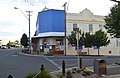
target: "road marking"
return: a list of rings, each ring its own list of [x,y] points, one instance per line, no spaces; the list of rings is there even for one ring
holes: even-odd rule
[[[56,63],[54,61],[50,60],[44,56],[43,55],[44,58],[54,65],[60,70],[61,68],[61,66],[60,66]]]
[[[19,56],[17,55],[11,55],[14,56]]]
[[[53,61],[48,59],[47,57],[43,56],[42,57],[44,58],[54,65],[60,70],[61,70],[61,68],[58,64]],[[33,78],[35,78],[41,71],[40,72],[36,74]],[[51,73],[53,73],[52,71]]]

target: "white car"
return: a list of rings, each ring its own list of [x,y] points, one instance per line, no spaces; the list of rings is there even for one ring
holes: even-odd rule
[[[7,46],[6,45],[2,45],[1,48],[2,49],[7,49]]]

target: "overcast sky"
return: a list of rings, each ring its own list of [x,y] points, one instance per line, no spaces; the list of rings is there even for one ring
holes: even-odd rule
[[[33,11],[31,18],[31,36],[33,36],[35,32],[36,28],[36,21],[38,12],[39,12],[46,6],[47,8],[54,9],[63,9],[62,5],[66,2],[70,2],[69,3],[68,11],[66,12],[74,13],[78,13],[85,9],[86,8],[87,8],[95,15],[101,15],[105,16],[109,14],[107,13],[110,13],[110,8],[116,3],[109,0],[0,0],[0,39],[6,41],[7,43],[10,39],[10,41],[20,40],[21,37],[23,33],[26,33],[28,36],[28,21],[25,17],[20,10],[21,9],[27,17],[27,13],[24,11],[29,11],[29,10]],[[14,9],[14,7],[18,7],[20,9]]]

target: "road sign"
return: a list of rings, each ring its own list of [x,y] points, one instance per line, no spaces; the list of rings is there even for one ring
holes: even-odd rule
[[[76,46],[75,45],[75,50],[82,50],[83,48],[83,46],[78,47]]]
[[[97,49],[97,46],[93,46],[94,49]]]

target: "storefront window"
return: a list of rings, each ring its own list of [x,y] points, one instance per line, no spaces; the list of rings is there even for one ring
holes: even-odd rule
[[[63,39],[56,39],[56,44],[59,45],[64,45]]]
[[[62,39],[56,39],[56,51],[59,51],[64,50],[64,46],[63,48],[64,44],[64,40]]]

